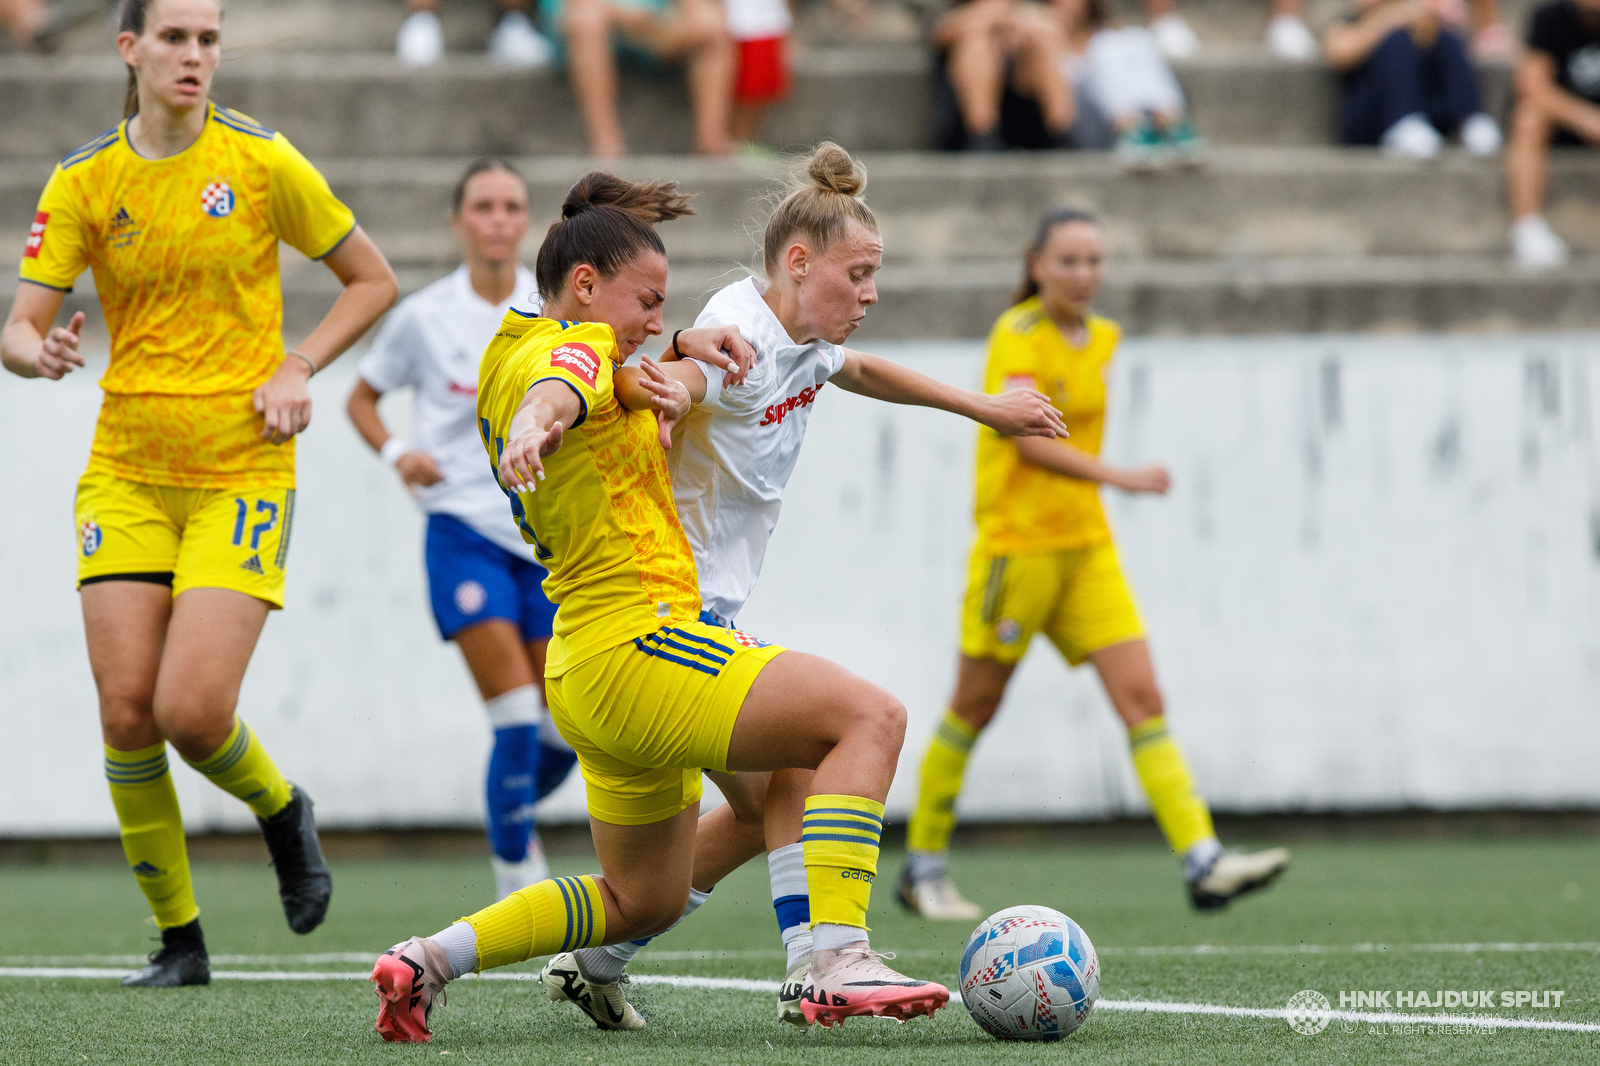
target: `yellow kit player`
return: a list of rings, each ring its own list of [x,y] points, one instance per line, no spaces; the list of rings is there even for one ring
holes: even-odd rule
[[[1127,469],[1098,459],[1106,404],[1106,372],[1120,335],[1116,324],[1089,312],[1102,281],[1103,235],[1093,216],[1064,208],[1044,216],[1026,258],[1024,288],[991,332],[984,387],[992,393],[1011,388],[1038,388],[1064,413],[1069,438],[1007,437],[981,427],[976,468],[976,540],[969,566],[956,691],[922,763],[918,799],[908,833],[909,861],[898,888],[901,901],[910,909],[932,919],[977,920],[983,911],[960,895],[948,873],[947,853],[968,753],[998,709],[1011,675],[1037,633],[1045,635],[1072,666],[1092,662],[1128,734],[1132,758],[1160,828],[1180,858],[1194,906],[1209,910],[1280,875],[1289,858],[1281,848],[1250,854],[1222,850],[1206,806],[1168,729],[1140,616],[1121,568],[1099,497],[1101,483],[1130,492],[1165,494],[1169,475],[1159,464]]]
[[[677,516],[664,453],[673,423],[689,411],[689,392],[647,359],[639,386],[656,399],[656,412],[624,408],[614,370],[662,327],[668,263],[655,224],[689,213],[674,185],[636,185],[596,171],[573,186],[536,259],[544,318],[509,312],[481,362],[478,413],[485,447],[511,497],[510,515],[550,571],[545,592],[559,605],[544,672],[551,717],[578,755],[602,875],[542,880],[428,937],[411,937],[379,957],[371,974],[381,999],[376,1028],[387,1040],[427,1042],[430,1008],[446,983],[473,971],[658,933],[678,920],[690,899],[702,771],[815,770],[810,795],[797,797],[815,948],[801,1000],[806,1019],[832,1025],[856,1014],[908,1018],[931,1013],[949,1001],[945,986],[899,975],[869,948],[865,918],[877,865],[883,808],[903,737],[904,708],[893,696],[826,660],[785,649],[699,618],[702,606],[692,550]],[[756,355],[734,326],[706,326],[674,335],[677,353],[748,370]],[[604,1005],[614,1029],[643,1025],[618,994]],[[546,972],[547,994],[568,998]]]
[[[60,162],[44,190],[23,257],[19,290],[0,342],[5,367],[20,376],[56,380],[86,363],[77,350],[84,314],[52,329],[65,295],[86,268],[92,270],[112,343],[100,419],[76,499],[78,579],[90,660],[99,693],[105,768],[127,858],[162,932],[162,947],[124,985],[166,986],[208,983],[209,972],[166,747],[253,810],[267,840],[289,926],[303,934],[321,923],[332,891],[307,796],[283,777],[255,734],[234,713],[243,676],[269,610],[281,607],[295,502],[294,438],[310,421],[309,377],[355,341],[395,298],[397,285],[385,261],[320,175],[282,136],[208,99],[220,52],[221,5],[214,0],[124,0],[117,46],[131,74],[125,121]],[[294,352],[283,350],[278,241],[324,261],[345,287],[324,321]]]

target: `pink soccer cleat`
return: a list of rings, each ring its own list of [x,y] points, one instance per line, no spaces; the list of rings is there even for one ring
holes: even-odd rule
[[[853,1016],[889,1017],[903,1022],[915,1017],[929,1015],[948,1004],[949,990],[941,984],[909,978],[884,965],[883,959],[893,958],[893,954],[881,954],[862,946],[815,954],[802,991],[800,1006],[807,1023],[819,1022],[825,1027],[832,1027]]]
[[[429,1043],[432,1036],[428,1023],[434,1001],[445,1004],[444,987],[453,972],[444,951],[430,938],[413,937],[388,950],[377,959],[369,980],[376,984],[380,1003],[375,1029],[388,1042]]]

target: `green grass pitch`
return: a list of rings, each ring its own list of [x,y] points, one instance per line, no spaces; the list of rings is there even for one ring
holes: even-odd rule
[[[385,1046],[372,1030],[376,997],[360,980],[216,980],[206,989],[126,991],[111,980],[16,975],[17,970],[43,966],[110,968],[148,950],[153,931],[131,876],[120,866],[86,864],[0,867],[1,1063],[210,1063],[439,1062],[605,1064],[771,1063],[785,1066],[952,1063],[1600,1063],[1600,1032],[1509,1029],[1453,1034],[1337,1020],[1317,1035],[1299,1035],[1281,1019],[1098,1009],[1077,1033],[1055,1045],[1001,1044],[980,1032],[959,1005],[908,1025],[858,1019],[833,1032],[778,1024],[771,993],[638,983],[631,991],[650,1028],[634,1034],[597,1032],[574,1008],[550,1004],[530,981],[459,981],[433,1017],[434,1044]],[[1600,879],[1600,848],[1582,836],[1442,840],[1348,840],[1302,843],[1283,882],[1216,915],[1189,910],[1170,854],[1146,844],[963,849],[953,859],[959,882],[988,909],[1026,902],[1056,906],[1080,921],[1102,954],[1102,998],[1277,1009],[1302,988],[1320,991],[1337,1006],[1341,990],[1564,990],[1560,1009],[1495,1009],[1497,1017],[1600,1024]],[[485,902],[490,885],[486,861],[465,859],[336,863],[334,904],[327,923],[310,937],[296,937],[282,924],[269,868],[198,863],[195,878],[215,971],[365,971],[365,957],[412,933],[428,933]],[[635,973],[777,980],[783,972],[762,864],[758,861],[723,884],[699,914],[639,958]],[[897,951],[903,970],[952,985],[967,927],[921,923],[899,911],[890,893],[903,856],[886,853],[871,915],[875,947]],[[592,864],[563,858],[557,872],[583,872]]]

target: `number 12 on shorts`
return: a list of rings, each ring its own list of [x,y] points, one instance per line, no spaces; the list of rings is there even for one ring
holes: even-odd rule
[[[278,518],[278,505],[271,501],[257,499],[254,509],[257,514],[265,514],[266,518],[249,526],[251,550],[258,550],[260,539],[276,525]],[[236,498],[237,513],[232,542],[236,546],[242,545],[250,511],[244,498]]]

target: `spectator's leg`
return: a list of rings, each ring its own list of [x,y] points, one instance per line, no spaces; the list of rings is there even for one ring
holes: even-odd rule
[[[570,81],[588,134],[591,155],[603,158],[620,158],[626,154],[626,144],[617,111],[617,68],[611,40],[613,9],[602,0],[568,0],[562,20]]]
[[[964,127],[969,135],[976,138],[992,135],[997,131],[1000,115],[1000,102],[1005,72],[1005,56],[1002,41],[997,32],[976,32],[959,35],[949,48],[946,58],[946,73],[956,95]]]
[[[1510,211],[1513,221],[1540,214],[1545,191],[1553,126],[1549,116],[1543,110],[1527,99],[1516,102],[1511,121],[1511,129],[1505,152],[1506,176]]]
[[[1394,30],[1371,54],[1367,60],[1346,76],[1341,108],[1341,142],[1353,145],[1377,145],[1388,130],[1404,116],[1426,112],[1423,79],[1422,57],[1407,28]]]
[[[1467,117],[1483,110],[1475,75],[1468,57],[1465,39],[1455,32],[1447,29],[1440,32],[1432,48],[1425,53],[1428,95],[1426,110],[1430,121],[1442,132],[1448,133],[1457,130]]]
[[[664,17],[645,12],[632,11],[616,24],[629,41],[664,61],[685,63],[687,86],[693,112],[695,151],[709,155],[725,155],[730,151],[729,126],[736,71],[737,51],[729,33],[720,0],[678,0],[670,13]]]
[[[1035,6],[1020,11],[1013,25],[1016,49],[1011,81],[1016,92],[1037,102],[1045,129],[1052,138],[1063,140],[1073,123],[1075,111],[1072,88],[1063,74],[1062,63],[1066,48],[1066,41],[1058,20]]]

